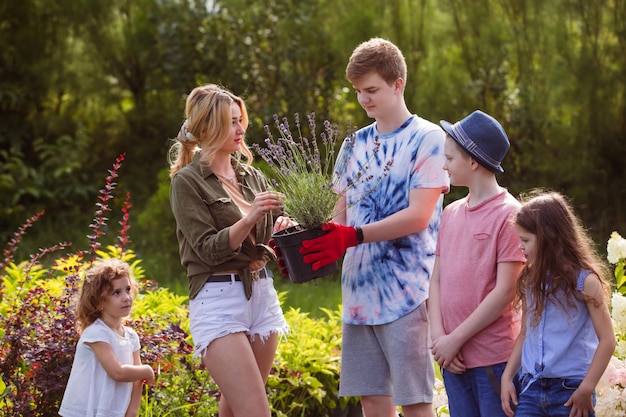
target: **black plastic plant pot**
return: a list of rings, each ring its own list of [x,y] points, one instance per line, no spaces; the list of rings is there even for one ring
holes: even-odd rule
[[[304,262],[303,256],[299,252],[302,241],[316,238],[328,233],[319,228],[300,230],[296,227],[291,227],[274,234],[272,236],[277,247],[279,248],[281,256],[285,262],[290,279],[294,283],[304,283],[320,277],[330,275],[338,271],[338,262],[327,265],[315,271],[312,270],[311,265]]]

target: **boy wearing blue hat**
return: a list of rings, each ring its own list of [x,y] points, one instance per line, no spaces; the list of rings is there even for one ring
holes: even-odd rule
[[[525,259],[519,247],[519,239],[510,220],[521,204],[497,182],[496,173],[505,171],[500,165],[511,144],[499,121],[478,109],[454,125],[443,120],[439,123],[447,133],[444,146],[446,160],[444,167],[450,178],[451,185],[468,187],[469,192],[467,196],[450,204],[444,209],[437,240],[435,264],[430,284],[429,311],[431,322],[432,351],[434,358],[441,367],[448,399],[451,417],[505,417],[500,400],[500,379],[520,329],[520,316],[512,304],[515,293],[515,283]]]

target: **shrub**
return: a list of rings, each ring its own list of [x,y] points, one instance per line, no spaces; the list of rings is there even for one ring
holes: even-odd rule
[[[341,325],[341,310],[322,309],[327,316],[326,320],[310,318],[308,313],[303,313],[298,309],[290,308],[285,314],[292,332],[280,344],[271,374],[268,380],[268,387],[270,391],[270,401],[276,416],[294,416],[311,417],[328,415],[329,411],[346,408],[356,403],[356,399],[339,398],[338,391],[340,369]]]
[[[82,272],[91,266],[96,258],[117,257],[130,263],[134,277],[139,281],[143,291],[156,291],[154,284],[144,280],[143,272],[138,260],[134,262],[134,253],[125,247],[130,241],[127,234],[130,204],[128,194],[125,200],[117,245],[108,247],[106,252],[100,249],[100,239],[105,233],[107,219],[105,213],[111,210],[108,204],[116,185],[114,181],[124,156],[117,159],[106,180],[105,187],[101,190],[89,238],[90,246],[87,251],[81,251],[60,257],[52,262],[52,266],[47,269],[40,262],[45,255],[68,248],[72,245],[65,242],[41,250],[27,262],[14,263],[13,258],[20,241],[26,232],[45,212],[38,213],[30,219],[15,234],[4,253],[4,259],[0,271],[0,374],[2,381],[0,388],[0,416],[49,416],[57,414],[71,368],[78,336],[76,332],[73,302],[77,294]],[[143,362],[156,364],[176,354],[187,354],[191,350],[184,327],[185,316],[180,314],[180,300],[173,299],[176,309],[164,302],[151,306],[155,315],[146,320],[130,321],[130,325],[136,328],[141,339]],[[160,317],[162,321],[156,322],[153,317]],[[165,308],[164,312],[159,312],[158,308]]]
[[[153,417],[168,416],[217,416],[219,390],[197,358],[193,358],[188,332],[187,297],[176,295],[146,278],[141,262],[128,247],[130,197],[125,196],[117,244],[102,248],[100,242],[107,229],[107,216],[123,154],[115,163],[99,196],[94,219],[90,226],[89,249],[69,254],[59,255],[46,267],[42,261],[43,257],[68,249],[72,244],[64,242],[41,250],[27,261],[15,263],[13,257],[24,234],[45,212],[37,213],[17,231],[4,252],[4,260],[0,267],[0,417],[18,416],[35,417],[56,415],[69,377],[78,336],[75,330],[74,303],[83,273],[98,258],[119,258],[129,263],[134,277],[141,287],[127,324],[135,329],[140,337],[142,362],[152,365],[158,375],[155,386],[145,386],[140,415]],[[355,399],[338,398],[340,331],[340,311],[324,310],[327,319],[315,319],[295,308],[285,313],[293,333],[281,342],[268,384],[269,401],[274,415],[291,417],[324,416],[357,403]],[[281,304],[286,293],[279,293]]]

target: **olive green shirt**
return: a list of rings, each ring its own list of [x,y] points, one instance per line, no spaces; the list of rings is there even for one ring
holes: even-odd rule
[[[241,278],[247,299],[251,296],[252,279],[249,267],[250,262],[256,259],[276,259],[273,251],[266,245],[271,236],[276,213],[268,213],[257,223],[255,231],[256,246],[248,236],[236,251],[231,250],[229,242],[229,227],[242,218],[242,213],[211,169],[199,162],[199,155],[196,154],[192,163],[178,171],[171,179],[170,192],[170,203],[177,225],[176,229],[181,263],[187,272],[190,299],[195,298],[212,273],[236,270]],[[240,163],[233,157],[232,162],[245,199],[251,203],[259,192],[268,190],[269,186],[264,176],[255,168]]]

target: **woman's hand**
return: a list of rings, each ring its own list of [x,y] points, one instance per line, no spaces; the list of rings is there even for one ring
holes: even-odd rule
[[[262,259],[255,259],[249,263],[249,267],[250,271],[257,271],[264,267],[265,267],[266,263],[268,262]]]
[[[249,214],[255,223],[265,215],[270,212],[274,210],[282,210],[282,202],[284,199],[284,194],[268,191],[265,192],[262,192],[256,195],[251,207]]]
[[[274,233],[278,232],[285,229],[296,225],[297,224],[293,220],[288,217],[283,216],[279,216],[276,220],[274,225],[273,232]]]

